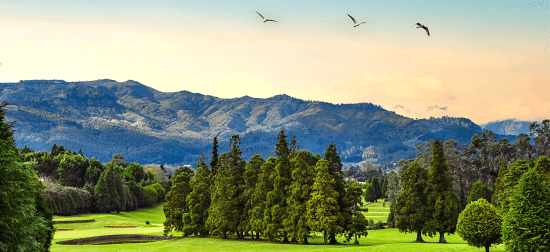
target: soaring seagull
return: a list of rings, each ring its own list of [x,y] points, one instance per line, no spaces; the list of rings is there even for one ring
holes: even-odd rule
[[[426,30],[428,36],[430,36],[430,35],[429,31],[427,27],[419,23],[416,23],[417,26],[419,26],[415,28],[424,28],[422,29]]]
[[[264,18],[261,14],[256,11],[257,14],[262,18],[264,23],[268,21],[277,22],[279,22],[271,19],[268,19]]]
[[[355,27],[360,26],[358,25],[362,24],[367,22],[364,22],[357,24],[356,20],[351,16],[351,15],[347,14],[352,20],[353,21],[355,25],[353,26]]]

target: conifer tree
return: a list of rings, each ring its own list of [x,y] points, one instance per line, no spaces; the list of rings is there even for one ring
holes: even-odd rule
[[[491,202],[495,207],[500,208],[500,200],[499,196],[503,193],[505,189],[504,187],[503,180],[506,173],[507,167],[506,162],[504,159],[501,161],[501,165],[499,171],[498,176],[495,181],[495,188],[493,196],[492,194]]]
[[[524,174],[530,170],[535,166],[535,162],[532,160],[518,160],[509,167],[507,167],[506,172],[502,180],[504,190],[499,192],[498,198],[497,205],[501,205],[499,209],[502,215],[505,216],[508,211],[510,203],[510,198],[515,190],[518,183],[523,174]]]
[[[343,166],[337,151],[336,145],[331,141],[325,152],[325,156],[324,159],[328,161],[329,165],[328,164],[329,173],[334,179],[334,189],[338,194],[337,199],[342,218],[340,220],[339,226],[345,229],[350,223],[352,215],[350,202],[346,198],[346,194],[345,185],[343,180],[344,176],[342,169]],[[330,233],[330,244],[337,244],[336,235],[338,233]]]
[[[470,193],[467,198],[467,203],[469,204],[472,202],[476,201],[481,198],[483,198],[489,201],[491,197],[491,190],[487,187],[488,186],[479,180],[477,182],[472,185],[472,188]]]
[[[361,209],[362,201],[363,190],[357,183],[353,182],[347,190],[347,198],[352,201],[353,215],[351,222],[350,227],[348,227],[348,242],[353,234],[355,240],[354,244],[359,244],[357,237],[366,236],[368,235],[367,227],[368,223],[365,217],[362,212],[367,212],[368,208]]]
[[[208,230],[206,227],[206,222],[208,218],[208,210],[210,206],[211,199],[210,188],[210,170],[204,160],[205,156],[203,153],[197,163],[197,168],[194,180],[190,182],[191,191],[186,199],[187,204],[189,207],[189,211],[183,214],[184,231],[190,234],[204,236],[208,235]]]
[[[376,200],[382,197],[382,192],[381,187],[379,181],[377,177],[373,177],[371,182],[372,188],[373,186],[374,196],[374,202],[378,201]]]
[[[271,224],[268,224],[267,228],[264,232],[270,241],[279,240],[281,237],[283,242],[288,242],[288,238],[283,226],[283,222],[288,213],[287,204],[288,192],[286,187],[291,184],[292,169],[290,161],[290,151],[286,139],[285,130],[282,128],[278,135],[278,141],[276,145],[276,149],[275,154],[277,158],[275,170],[276,170],[276,176],[274,179],[274,187],[272,195],[274,197],[268,203],[266,214],[268,215],[267,218],[271,220]]]
[[[550,251],[550,219],[547,217],[550,216],[550,188],[543,183],[539,175],[534,171],[527,171],[520,179],[515,190],[512,195],[510,201],[509,209],[503,218],[502,237],[508,251]]]
[[[367,184],[367,187],[365,191],[364,196],[366,202],[374,202],[375,197],[374,190],[372,184]]]
[[[173,186],[170,192],[166,195],[167,203],[163,207],[164,214],[166,218],[163,224],[164,226],[164,236],[174,231],[183,231],[183,213],[188,212],[189,208],[186,202],[186,198],[189,193],[191,189],[189,185],[190,181],[189,175],[183,171],[175,177],[173,182]]]
[[[381,190],[382,190],[382,198],[387,198],[387,190],[388,180],[388,176],[384,176],[383,182]]]
[[[307,220],[307,224],[313,232],[319,232],[323,234],[324,240],[324,244],[328,245],[328,237],[330,233],[337,233],[342,231],[344,229],[338,224],[343,222],[343,218],[340,211],[338,203],[338,192],[334,189],[335,181],[331,175],[329,169],[330,163],[325,159],[321,159],[316,165],[317,174],[313,185],[311,197],[307,203],[307,210],[306,214]]]
[[[265,213],[269,201],[273,200],[273,177],[276,176],[275,165],[272,159],[268,159],[268,161],[261,166],[261,171],[258,182],[251,196],[252,207],[249,211],[249,217],[250,229],[256,231],[256,238],[260,239],[259,232],[267,229],[267,227],[271,222],[270,216]],[[264,215],[267,217],[264,220]]]
[[[99,212],[108,213],[113,209],[110,191],[108,187],[108,184],[105,179],[105,174],[107,173],[102,173],[104,174],[101,174],[97,183],[94,190],[94,195],[95,207]]]
[[[296,157],[297,153],[297,151],[299,148],[298,143],[297,145],[296,135],[294,134],[290,142],[290,158],[294,159]]]
[[[214,137],[213,141],[212,154],[212,158],[210,163],[211,171],[212,175],[214,176],[216,175],[218,160],[218,146],[219,148],[217,137]]]
[[[258,233],[261,229],[261,225],[255,225],[256,220],[253,209],[261,202],[265,202],[265,198],[262,200],[254,195],[256,191],[257,185],[260,181],[262,173],[262,165],[264,165],[265,161],[260,155],[256,154],[250,160],[247,165],[244,178],[246,186],[244,193],[246,200],[246,208],[245,210],[247,214],[246,223],[246,229],[252,231],[251,239],[254,240],[254,230]]]
[[[310,228],[307,224],[307,218],[304,214],[307,210],[307,203],[311,196],[312,187],[314,182],[315,176],[313,168],[308,165],[307,160],[308,152],[304,150],[297,152],[295,160],[295,167],[292,172],[292,184],[288,187],[289,193],[287,200],[288,207],[287,216],[283,223],[285,229],[287,233],[292,240],[296,240],[301,244],[308,244],[307,238],[310,232]]]
[[[439,243],[446,243],[444,236],[445,233],[453,234],[456,229],[456,224],[458,219],[459,211],[458,198],[455,193],[451,183],[451,178],[449,174],[449,166],[446,162],[441,140],[437,139],[433,144],[432,159],[430,163],[430,169],[428,181],[425,191],[427,198],[429,218],[426,224],[428,235],[432,236],[439,232],[440,236]]]
[[[402,186],[402,191],[398,197],[394,209],[395,219],[396,221],[395,226],[402,232],[417,232],[417,242],[424,242],[422,238],[421,232],[424,227],[425,223],[429,218],[427,210],[427,198],[425,192],[428,180],[428,172],[421,167],[418,162],[415,161],[401,176]]]

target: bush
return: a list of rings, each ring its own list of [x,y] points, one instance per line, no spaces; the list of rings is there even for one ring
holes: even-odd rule
[[[502,243],[501,238],[501,234],[502,218],[498,210],[484,198],[481,198],[468,204],[459,217],[457,225],[457,232],[461,238],[468,242],[469,245],[479,248],[485,247],[486,251],[489,251],[489,247],[493,244],[498,244]]]
[[[146,221],[146,224],[149,225],[151,223],[148,221]]]
[[[156,183],[152,185],[151,186],[157,191],[158,197],[158,202],[165,200],[165,190],[161,184],[157,183]]]

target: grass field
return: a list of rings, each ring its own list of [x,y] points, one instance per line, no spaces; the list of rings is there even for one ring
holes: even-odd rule
[[[104,235],[127,234],[162,235],[164,217],[161,203],[151,208],[140,209],[136,211],[107,214],[91,214],[78,217],[60,217],[56,216],[54,220],[80,220],[95,219],[95,222],[68,224],[56,224],[55,227],[59,229],[76,229],[72,231],[59,231],[55,233],[51,251],[55,252],[68,251],[106,251],[110,252],[121,251],[298,251],[302,252],[313,251],[420,251],[485,251],[467,245],[458,235],[446,235],[447,244],[438,244],[438,237],[423,237],[427,243],[415,243],[416,235],[411,233],[405,234],[393,229],[370,230],[368,236],[359,238],[360,245],[345,244],[342,238],[338,239],[343,245],[321,245],[323,241],[322,235],[308,240],[313,245],[307,245],[272,243],[265,241],[257,241],[253,243],[249,240],[222,239],[214,237],[204,238],[194,237],[178,238],[173,240],[144,243],[101,245],[60,245],[54,243],[59,241]],[[368,206],[367,218],[385,222],[389,211],[389,207],[383,208],[381,202]],[[107,228],[103,226],[140,226],[140,228]],[[497,247],[492,247],[490,251],[506,251],[502,245]],[[145,225],[146,221],[150,221],[150,225]],[[174,236],[182,236],[179,232]]]

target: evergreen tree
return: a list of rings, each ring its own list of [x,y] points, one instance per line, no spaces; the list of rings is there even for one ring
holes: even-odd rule
[[[545,184],[545,185],[550,186],[550,158],[547,156],[543,156],[539,158],[538,158],[535,164],[534,169],[534,170],[540,177]]]
[[[457,225],[457,232],[461,237],[463,239],[467,241],[469,245],[479,248],[484,247],[487,252],[489,252],[489,247],[493,244],[498,244],[502,243],[501,239],[502,217],[495,207],[483,198],[481,198],[476,201],[469,203],[459,217]]]
[[[85,183],[84,176],[85,178],[86,171],[89,166],[89,162],[88,159],[80,155],[64,154],[57,170],[59,175],[59,181],[62,185],[70,187],[83,187]]]
[[[130,181],[132,180],[138,183],[142,181],[145,177],[145,172],[142,166],[136,163],[132,162],[129,166],[129,167],[125,169],[124,173],[124,177],[126,181]]]
[[[343,180],[344,176],[342,169],[343,166],[337,153],[337,149],[335,144],[331,141],[325,152],[325,158],[329,163],[329,174],[333,177],[335,182],[334,186],[334,190],[338,193],[337,201],[339,206],[340,215],[341,215],[339,226],[344,227],[343,231],[345,231],[346,227],[351,224],[351,219],[352,215],[350,202],[346,198],[346,194],[345,185]],[[330,233],[330,244],[337,244],[336,235],[338,233]]]
[[[500,206],[499,210],[504,217],[508,211],[510,203],[510,197],[514,192],[519,181],[523,174],[524,174],[530,170],[535,166],[535,162],[532,160],[519,160],[514,162],[511,166],[506,169],[507,170],[502,181],[503,186],[504,190],[499,193],[497,202]]]
[[[234,135],[229,142],[232,147],[228,153],[223,153],[218,161],[218,169],[214,186],[214,190],[212,190],[212,204],[209,210],[209,217],[207,224],[210,230],[221,233],[225,239],[227,232],[235,232],[238,239],[244,238],[243,232],[246,227],[246,222],[242,220],[246,218],[244,210],[246,201],[243,194],[245,186],[244,177],[244,172],[246,168],[246,162],[240,158],[242,152],[240,149],[240,136]]]
[[[550,189],[541,180],[540,176],[535,171],[527,171],[521,178],[517,186],[510,199],[509,211],[504,215],[502,232],[505,245],[508,251],[550,251],[550,219],[547,217],[550,216]]]
[[[338,192],[333,188],[336,183],[329,170],[330,164],[327,160],[321,159],[316,166],[317,173],[312,190],[311,197],[307,203],[307,210],[306,214],[307,220],[307,225],[315,232],[319,232],[323,233],[324,239],[324,245],[328,244],[328,237],[330,233],[337,233],[342,231],[344,229],[338,224],[343,222],[343,218],[340,211],[338,203]]]
[[[307,203],[311,196],[312,187],[314,182],[315,176],[313,168],[309,167],[307,160],[308,152],[304,150],[297,152],[295,160],[295,167],[292,172],[292,184],[288,187],[289,193],[287,200],[288,207],[287,216],[283,223],[285,229],[287,233],[292,240],[296,240],[301,244],[308,244],[307,238],[310,232],[310,229],[307,224],[307,218],[304,214],[307,210]]]
[[[428,180],[428,172],[421,167],[418,162],[415,161],[401,176],[402,186],[403,190],[398,197],[394,209],[395,219],[396,221],[395,226],[402,232],[417,232],[417,242],[424,242],[422,238],[421,232],[424,227],[425,223],[429,218],[427,210],[427,200],[425,192]]]
[[[95,187],[94,192],[94,196],[93,196],[95,203],[95,208],[100,212],[105,213],[109,213],[114,207],[112,204],[111,196],[110,191],[108,187],[108,184],[105,179],[105,174],[107,173],[102,173],[104,174],[101,174],[99,179]]]
[[[387,192],[388,180],[388,176],[384,176],[383,182],[381,190],[382,190],[382,198],[387,198]]]
[[[259,176],[259,180],[251,196],[251,205],[252,207],[249,212],[249,217],[250,229],[256,231],[256,238],[260,239],[259,232],[267,229],[268,226],[271,222],[270,215],[266,214],[267,205],[272,205],[272,201],[274,198],[273,192],[274,185],[273,187],[274,177],[276,176],[274,160],[269,158],[268,161],[261,166],[261,172]],[[264,215],[267,217],[264,220]]]
[[[186,198],[189,193],[191,189],[189,185],[190,181],[189,175],[185,171],[174,177],[173,186],[170,192],[166,195],[167,203],[163,207],[164,214],[166,219],[163,224],[164,226],[164,236],[174,231],[182,231],[184,226],[183,223],[183,213],[188,212],[189,208],[186,202]]]
[[[347,198],[352,201],[353,215],[350,227],[348,227],[348,242],[353,234],[355,240],[354,244],[359,244],[358,239],[356,238],[363,236],[367,236],[368,234],[367,228],[368,224],[366,219],[362,212],[367,212],[369,208],[361,209],[360,207],[362,204],[362,199],[363,191],[357,183],[353,182],[347,189]]]
[[[101,163],[101,162],[94,158],[92,158],[89,162],[89,166],[86,170],[85,177],[84,182],[85,180],[85,184],[88,183],[93,186],[96,184],[101,174],[104,170],[104,166]]]
[[[261,226],[254,224],[255,220],[253,212],[253,208],[260,202],[266,201],[265,200],[261,201],[257,197],[253,197],[258,183],[260,183],[260,178],[262,171],[262,165],[264,165],[265,161],[260,155],[256,154],[250,160],[247,164],[247,166],[244,177],[246,186],[244,193],[246,200],[246,208],[245,210],[247,214],[246,223],[246,229],[252,231],[252,241],[254,237],[253,231],[260,232]]]
[[[373,186],[374,196],[374,202],[378,201],[376,200],[382,197],[382,192],[381,187],[379,181],[377,177],[373,177],[371,182],[372,188]]]
[[[208,210],[210,206],[211,199],[210,188],[210,170],[204,160],[205,156],[203,153],[197,163],[197,169],[195,179],[190,182],[191,191],[186,199],[187,204],[189,207],[189,211],[183,214],[184,232],[191,234],[203,236],[209,235],[206,226],[206,222],[208,218]]]
[[[285,130],[282,128],[278,135],[278,140],[275,153],[277,158],[275,170],[276,170],[276,176],[274,179],[274,187],[273,192],[271,196],[275,197],[268,202],[267,218],[271,220],[271,223],[269,224],[264,232],[270,241],[279,240],[281,237],[283,242],[288,242],[287,234],[283,226],[283,222],[288,213],[287,204],[288,192],[286,187],[290,185],[292,181],[292,169],[290,161],[290,151],[286,139]]]
[[[439,243],[446,243],[444,236],[445,233],[453,234],[455,231],[459,213],[458,198],[455,193],[451,183],[451,178],[449,174],[449,166],[446,162],[441,140],[437,139],[433,145],[432,159],[430,163],[430,171],[427,185],[425,192],[427,198],[429,218],[426,224],[428,235],[432,236],[438,232],[440,235]]]
[[[487,186],[487,185],[478,180],[477,182],[472,185],[472,188],[470,193],[467,198],[467,203],[469,204],[472,202],[476,201],[481,198],[483,198],[489,201],[491,197],[491,191]]]
[[[374,202],[375,200],[375,195],[374,190],[372,184],[367,184],[367,187],[365,191],[364,196],[366,202]]]
[[[290,142],[290,158],[294,159],[296,157],[297,153],[297,151],[299,148],[298,143],[297,145],[296,135],[294,134]]]
[[[491,202],[495,207],[500,208],[500,201],[499,197],[504,191],[505,190],[503,182],[504,177],[506,173],[507,167],[506,162],[504,159],[501,161],[501,165],[499,171],[498,176],[495,182],[495,188],[494,193],[492,196]]]
[[[212,169],[212,174],[213,176],[216,175],[217,170],[218,158],[218,146],[219,148],[217,137],[214,137],[213,142],[212,154],[212,158],[210,163],[211,171]]]

